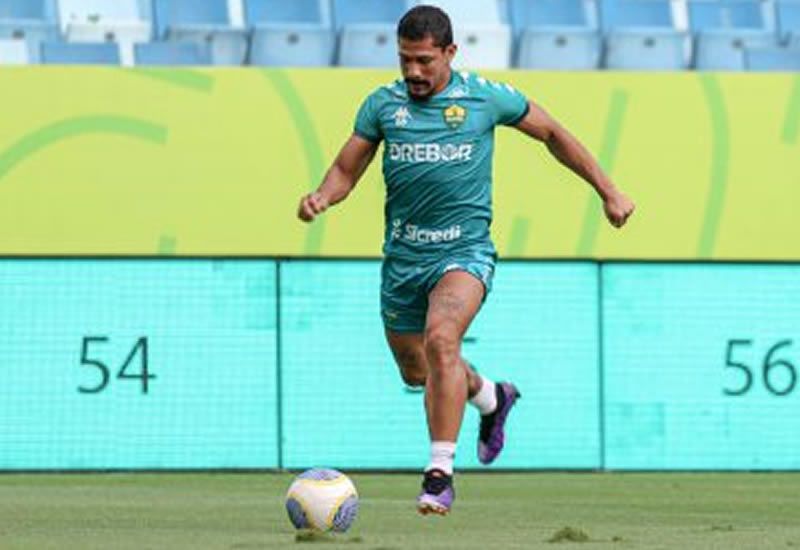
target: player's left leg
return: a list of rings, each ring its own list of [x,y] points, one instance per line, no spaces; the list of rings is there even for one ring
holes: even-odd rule
[[[418,498],[417,506],[420,513],[447,514],[455,497],[452,485],[453,459],[468,392],[467,379],[461,358],[461,341],[467,329],[480,308],[485,290],[483,282],[465,271],[451,271],[445,273],[430,292],[424,336],[424,345],[428,368],[426,387],[427,419],[431,441],[431,461],[426,469],[422,492]]]

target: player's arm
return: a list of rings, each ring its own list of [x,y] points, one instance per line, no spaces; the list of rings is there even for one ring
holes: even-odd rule
[[[354,133],[345,144],[326,174],[317,190],[302,197],[298,210],[298,217],[305,222],[313,221],[315,217],[323,212],[329,207],[345,199],[354,187],[372,160],[379,145]]]
[[[544,110],[530,100],[527,114],[515,125],[519,130],[533,138],[543,142],[554,157],[560,162],[589,183],[603,200],[605,214],[611,224],[618,228],[624,225],[636,206],[627,196],[616,188],[594,158],[581,143]]]

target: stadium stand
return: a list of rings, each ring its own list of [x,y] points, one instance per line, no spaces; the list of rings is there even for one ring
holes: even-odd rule
[[[41,62],[47,64],[68,65],[72,64],[91,65],[120,65],[120,57],[118,45],[110,42],[102,43],[79,43],[57,42],[42,42],[41,47]]]
[[[758,49],[749,49],[745,50],[744,55],[745,69],[752,71],[800,71],[800,49],[794,48],[760,48]]]
[[[593,70],[599,66],[601,47],[600,35],[597,29],[597,17],[594,3],[583,0],[510,0],[510,20],[517,43],[516,65],[522,68],[560,70]]]
[[[329,2],[325,0],[296,0],[289,2],[282,0],[245,0],[245,20],[251,31],[251,45],[249,62],[254,65],[273,66],[327,66],[333,63],[335,47],[335,35],[333,30]]]
[[[134,45],[134,57],[135,65],[160,66],[168,66],[183,65],[187,66],[198,65],[209,65],[211,61],[208,45],[189,42],[149,42]]]
[[[333,0],[333,18],[340,35],[338,65],[361,67],[393,67],[397,65],[396,39],[395,35],[398,20],[407,9],[406,0],[383,0],[378,9],[369,7],[374,4],[371,0]]]
[[[601,25],[606,32],[606,67],[610,69],[641,70],[681,70],[688,66],[689,59],[687,46],[689,42],[687,34],[677,29],[673,20],[671,0],[602,0],[600,14]]]
[[[2,58],[17,62],[25,60],[34,63],[39,61],[41,43],[47,41],[56,41],[59,37],[55,0],[1,0],[0,5],[0,39],[7,39],[23,41],[27,48],[27,54],[23,55],[19,46],[4,46]]]
[[[118,42],[120,49],[121,61],[123,65],[133,65],[133,47],[135,43],[147,42],[152,39],[153,30],[151,5],[141,0],[116,0],[110,3],[106,0],[59,0],[59,18],[61,31],[68,42]]]
[[[778,45],[774,25],[774,11],[770,14],[770,8],[774,9],[774,5],[758,0],[689,0],[689,18],[691,29],[696,35],[695,58],[695,68],[702,70],[741,70],[745,69],[744,52],[745,48],[768,48]]]
[[[497,0],[420,0],[411,4],[430,4],[439,6],[451,16],[454,28],[454,38],[459,46],[459,53],[454,63],[456,67],[472,68],[503,69],[511,66],[512,41],[511,27],[508,22],[508,12],[504,2]]]
[[[800,42],[800,0],[113,0],[0,0],[0,65],[75,62],[159,65],[209,65],[397,67],[396,24],[408,8],[425,3],[438,5],[450,13],[459,50],[455,64],[456,68],[501,69],[512,67],[539,70],[776,70],[795,71]],[[56,56],[57,43],[112,44],[112,48],[62,48]],[[113,59],[99,52],[117,50]],[[54,52],[47,59],[41,58],[44,51]]]
[[[777,12],[776,17],[780,41],[800,48],[800,0],[777,0],[776,7]]]
[[[0,39],[0,65],[25,65],[30,63],[30,57],[28,45],[24,40],[6,39]]]
[[[244,26],[234,26],[231,21],[228,0],[154,0],[154,10],[157,32],[157,38],[172,41],[187,41],[199,44],[208,44],[211,54],[211,62],[215,65],[240,65],[244,62],[248,46],[248,36]]]

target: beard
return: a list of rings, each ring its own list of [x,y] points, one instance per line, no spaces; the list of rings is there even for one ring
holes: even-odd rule
[[[414,100],[423,101],[431,97],[434,88],[433,83],[425,80],[419,80],[405,79],[409,96]]]

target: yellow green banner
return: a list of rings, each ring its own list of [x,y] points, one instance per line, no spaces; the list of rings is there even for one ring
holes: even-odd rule
[[[295,220],[299,195],[315,187],[350,131],[359,102],[374,88],[396,78],[396,72],[343,69],[308,70],[238,69],[155,69],[25,67],[0,69],[0,255],[248,255],[379,256],[383,229],[383,186],[378,157],[349,199],[309,226]],[[512,129],[498,129],[496,142],[493,235],[502,257],[541,257],[781,260],[800,258],[797,208],[800,203],[800,76],[792,74],[632,73],[544,73],[487,71],[484,76],[509,82],[545,107],[591,149],[616,183],[637,202],[637,213],[623,230],[612,229],[603,219],[601,205],[589,187],[550,157],[546,148]]]

